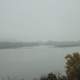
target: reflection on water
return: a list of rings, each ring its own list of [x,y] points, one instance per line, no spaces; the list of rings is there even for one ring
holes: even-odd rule
[[[28,80],[32,80],[33,77],[36,77],[41,75],[41,73],[54,72],[59,72],[57,71],[64,72],[64,57],[66,54],[78,51],[79,53],[80,47],[63,48],[59,48],[47,47],[36,47],[34,48],[28,48],[12,49],[4,49],[0,50],[0,74],[3,75],[20,75],[24,76],[25,80],[27,79]]]

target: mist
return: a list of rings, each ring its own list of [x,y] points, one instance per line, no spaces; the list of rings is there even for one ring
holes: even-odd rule
[[[78,0],[74,1],[76,0],[39,0],[41,1],[33,0],[1,0],[0,3],[0,41],[30,41],[45,40],[62,41],[73,41],[80,40],[79,34],[80,34],[80,17],[79,12],[80,14],[80,8],[79,10],[80,4],[79,6],[80,1]]]
[[[77,73],[76,70],[80,73],[80,70],[75,69],[76,68],[78,67],[78,62],[80,65],[80,53],[78,53],[80,50],[80,0],[0,0],[0,80],[41,80],[40,78],[41,75],[45,76],[42,74],[47,74],[50,72],[55,73],[56,72],[66,73],[65,65],[66,66],[65,60],[65,56],[69,54],[68,53],[72,55],[69,55],[72,61],[68,63],[71,63],[69,67],[70,70],[66,70],[70,72],[66,72],[70,74],[72,70],[75,73],[71,73],[73,74]],[[71,80],[74,80],[71,76],[78,80],[76,76],[73,75],[73,76],[71,75],[70,78]],[[77,66],[75,65],[77,62]],[[68,76],[70,75],[65,74]],[[38,79],[35,78],[39,77]],[[71,54],[73,53],[75,53],[75,54]],[[59,79],[62,80],[64,79]]]

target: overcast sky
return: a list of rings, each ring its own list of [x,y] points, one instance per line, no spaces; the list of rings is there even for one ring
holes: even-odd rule
[[[80,7],[80,0],[0,0],[0,41],[18,41],[28,41],[45,40],[55,40],[59,41],[70,40],[80,40]]]

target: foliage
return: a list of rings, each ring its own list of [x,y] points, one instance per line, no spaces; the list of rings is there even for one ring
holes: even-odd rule
[[[69,80],[74,80],[78,78],[78,76],[80,69],[80,54],[77,52],[75,52],[71,54],[68,54],[65,58],[67,62],[66,63],[66,72]]]
[[[61,75],[62,74],[55,75],[57,74],[50,73],[47,75],[47,79],[44,77],[40,78],[40,80],[80,80],[80,53],[79,52],[75,52],[71,54],[69,54],[65,57],[66,61],[66,72],[67,76]]]
[[[66,61],[65,65],[66,63],[66,75],[68,76],[63,75],[60,73],[58,73],[56,74],[52,72],[47,74],[47,76],[41,76],[40,79],[34,78],[34,80],[80,80],[80,54],[77,52],[73,52],[75,53],[69,54],[65,57]],[[2,76],[1,79],[2,80],[24,80],[24,78],[19,78],[15,76],[12,78],[9,76],[8,75],[6,79],[4,79],[6,78]]]
[[[41,76],[40,80],[67,80],[67,77],[63,75],[60,74],[62,73],[56,74],[55,74],[51,72],[51,73],[48,74],[46,78],[46,76]]]

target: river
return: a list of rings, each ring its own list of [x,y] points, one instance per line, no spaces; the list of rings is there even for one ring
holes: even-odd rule
[[[38,77],[42,74],[47,74],[49,72],[64,72],[65,70],[65,61],[64,57],[69,53],[75,52],[79,52],[80,51],[80,47],[73,47],[69,48],[71,47],[67,48],[66,47],[64,48],[58,48],[50,47],[42,46],[42,47],[26,48],[27,47],[22,48],[12,49],[0,49],[0,76],[4,76],[6,79],[7,75],[8,75],[12,77],[16,76],[17,75],[19,77],[24,77],[25,80],[31,80],[36,77]]]

